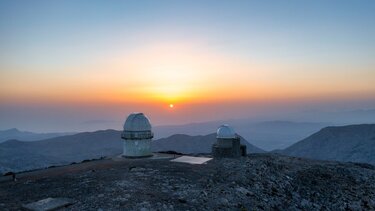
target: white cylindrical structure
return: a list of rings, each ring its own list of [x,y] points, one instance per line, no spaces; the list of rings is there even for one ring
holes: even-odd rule
[[[153,137],[152,127],[148,118],[142,113],[131,113],[127,118],[124,124],[122,136],[122,139],[124,139],[123,152],[123,157],[130,157],[134,158],[139,157],[145,157],[152,156],[151,145],[151,141]]]

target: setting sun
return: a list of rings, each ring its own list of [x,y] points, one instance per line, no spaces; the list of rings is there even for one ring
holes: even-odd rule
[[[174,108],[174,104],[169,104],[170,109],[171,108]]]

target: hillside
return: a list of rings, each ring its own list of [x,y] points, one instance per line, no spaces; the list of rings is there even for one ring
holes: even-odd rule
[[[109,156],[122,153],[122,144],[119,131],[110,130],[80,133],[73,135],[63,136],[39,141],[27,142],[23,142],[15,140],[11,140],[0,144],[0,172],[15,171],[14,172],[47,167],[53,165],[61,165],[68,164],[72,162],[78,162],[87,159],[99,158],[103,156]]]
[[[10,140],[0,144],[0,173],[11,171],[17,172],[21,171],[48,167],[49,166],[69,164],[73,162],[79,162],[88,159],[94,159],[106,156],[113,156],[121,154],[123,145],[121,137],[121,131],[111,130],[105,130],[101,131],[80,133],[73,135],[63,136],[39,141],[25,142],[14,140]],[[206,153],[211,151],[211,145],[216,139],[214,134],[204,136],[197,136],[177,135],[164,139],[156,140],[152,142],[153,151],[167,151],[171,150],[186,153]],[[242,142],[246,144],[248,148],[248,152],[261,152],[263,151],[253,146],[243,139]]]
[[[302,157],[325,160],[333,160],[342,161],[361,162],[375,164],[375,124],[362,124],[360,125],[354,125],[335,127],[327,127],[299,142],[279,152],[283,154],[294,156]]]
[[[15,128],[11,128],[13,129],[4,130],[0,130],[0,143],[5,141],[15,139],[15,140],[26,141],[34,141],[52,138],[60,136],[71,135],[74,133],[36,133],[25,131],[21,131]]]
[[[225,120],[209,122],[204,122],[179,125],[156,126],[152,129],[155,135],[154,139],[156,140],[162,138],[168,137],[175,134],[184,134],[192,136],[203,135],[209,134],[216,130],[218,126],[226,122],[233,126],[238,134],[241,134],[242,137],[258,147],[266,150],[283,149],[310,135],[324,127],[331,125],[330,123],[308,122],[276,121],[257,121],[249,119],[233,119],[231,120]],[[8,140],[31,141],[36,141],[48,139],[61,136],[72,135],[75,133],[38,133],[23,131],[14,128],[12,129],[0,131],[0,143]]]
[[[194,165],[183,163],[170,162],[169,159],[109,159],[19,174],[17,182],[0,180],[0,210],[21,210],[21,205],[52,197],[67,198],[74,203],[62,210],[190,210],[309,210],[375,210],[375,171],[374,166],[349,163],[318,161],[271,154],[253,154],[241,159],[214,159],[203,165]]]
[[[155,136],[156,139],[161,138],[168,137],[174,134],[185,134],[193,136],[209,134],[216,130],[219,125],[223,124],[223,122],[230,124],[235,130],[239,134],[245,139],[251,143],[262,149],[267,150],[283,149],[314,133],[327,126],[333,125],[332,123],[310,122],[275,121],[256,121],[249,119],[234,119],[230,120],[195,123],[181,125],[159,126],[154,127]]]
[[[200,135],[196,136],[192,136],[180,134],[176,134],[169,137],[156,140],[152,142],[152,149],[155,151],[166,151],[170,150],[178,152],[187,154],[196,153],[210,153],[212,145],[216,142],[216,134],[211,134],[203,136]],[[243,138],[241,136],[241,144],[247,145],[247,153],[260,153],[265,151],[259,148],[258,148],[251,144]]]

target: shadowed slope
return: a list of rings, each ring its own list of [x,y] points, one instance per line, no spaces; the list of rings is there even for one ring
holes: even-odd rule
[[[364,124],[360,125],[353,125],[337,127],[327,127],[299,142],[279,152],[287,155],[327,160],[349,161],[356,162],[362,162],[375,164],[375,124]]]
[[[180,134],[173,135],[167,138],[163,138],[152,142],[152,147],[154,151],[168,151],[170,150],[178,152],[187,154],[192,153],[210,153],[212,145],[216,142],[216,132],[215,134],[211,134],[203,136],[200,135],[196,136],[192,136]],[[259,148],[258,148],[251,144],[243,138],[241,136],[241,144],[247,145],[247,153],[261,153],[265,151]]]

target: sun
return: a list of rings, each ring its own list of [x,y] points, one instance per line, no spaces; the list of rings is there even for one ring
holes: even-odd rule
[[[169,104],[169,108],[174,108],[174,104]]]

